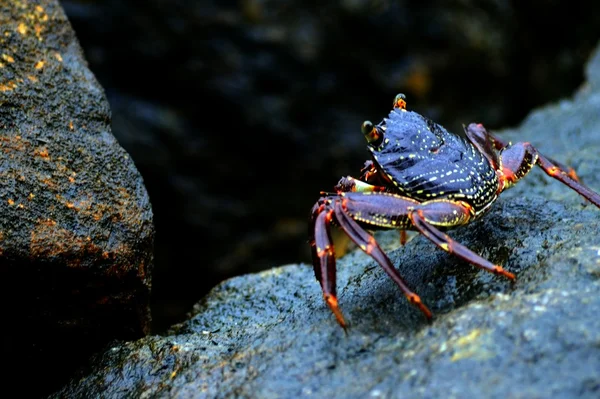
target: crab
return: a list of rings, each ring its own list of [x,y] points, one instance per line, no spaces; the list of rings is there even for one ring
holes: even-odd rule
[[[343,176],[335,187],[335,193],[324,192],[312,208],[309,227],[309,238],[315,275],[321,286],[325,302],[344,331],[348,326],[339,307],[336,292],[336,261],[330,228],[337,225],[363,251],[374,259],[392,279],[411,304],[415,305],[429,321],[432,317],[431,312],[416,293],[412,291],[369,231],[383,229],[399,229],[401,243],[406,243],[406,230],[416,230],[439,248],[477,267],[515,282],[517,276],[498,265],[492,263],[448,236],[444,231],[465,225],[483,216],[502,192],[515,184],[537,164],[547,174],[566,185],[600,208],[600,195],[583,185],[573,169],[543,155],[528,142],[509,143],[489,133],[482,124],[472,123],[464,127],[465,138],[449,132],[443,127],[418,113],[406,110],[406,96],[398,93],[393,102],[393,109],[383,121],[376,125],[368,121],[363,122],[361,130],[366,139],[372,160],[366,162],[359,177]]]

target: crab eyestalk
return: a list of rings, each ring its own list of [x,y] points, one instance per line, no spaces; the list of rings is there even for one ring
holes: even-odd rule
[[[376,146],[380,143],[383,137],[382,133],[372,122],[367,120],[368,121],[364,121],[361,127],[361,130],[367,141],[370,145]]]
[[[398,93],[394,99],[393,104],[393,108],[396,109],[406,109],[406,96],[402,93]]]

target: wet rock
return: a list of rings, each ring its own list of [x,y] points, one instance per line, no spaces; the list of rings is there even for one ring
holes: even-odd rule
[[[173,327],[168,334],[115,345],[96,357],[88,372],[75,379],[55,397],[121,396],[184,397],[259,397],[263,398],[326,397],[597,397],[600,391],[600,319],[596,316],[600,310],[600,209],[587,205],[566,187],[535,172],[500,198],[487,216],[476,222],[450,233],[453,238],[518,275],[516,285],[475,268],[437,249],[420,235],[401,248],[395,231],[376,235],[404,277],[434,312],[435,318],[429,325],[418,311],[410,306],[384,272],[365,254],[356,250],[338,260],[338,279],[340,306],[352,324],[346,336],[322,301],[321,291],[308,264],[290,265],[225,281],[195,306],[191,319]],[[600,131],[600,116],[597,111],[600,94],[595,83],[600,56],[599,50],[589,67],[590,83],[573,97],[533,112],[519,128],[497,133],[511,140],[529,140],[548,156],[578,165],[582,179],[598,191],[600,167],[595,160],[600,150],[596,132]]]
[[[139,173],[130,157],[111,134],[109,105],[102,89],[88,68],[74,34],[58,2],[49,0],[34,3],[17,1],[4,3],[0,10],[0,155],[0,302],[4,304],[2,333],[5,361],[15,370],[13,383],[24,393],[37,394],[57,389],[79,363],[112,339],[137,339],[149,331],[149,300],[153,237],[152,213],[148,196]]]

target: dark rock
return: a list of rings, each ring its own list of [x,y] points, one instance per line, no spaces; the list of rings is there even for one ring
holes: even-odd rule
[[[109,105],[102,89],[88,68],[74,34],[57,0],[34,2],[4,2],[0,9],[0,177],[0,302],[4,304],[2,336],[4,361],[14,371],[11,383],[23,394],[39,394],[57,389],[79,363],[112,339],[137,339],[149,331],[149,301],[153,238],[152,210],[142,179],[130,157],[111,134]]]
[[[600,394],[600,248],[600,210],[587,204],[563,185],[536,171],[501,197],[486,217],[468,226],[449,232],[455,239],[518,275],[516,285],[477,269],[433,247],[424,237],[417,236],[400,249],[396,232],[377,234],[378,239],[408,282],[436,314],[431,325],[410,305],[383,271],[366,255],[355,250],[337,261],[340,306],[352,324],[346,336],[322,301],[320,288],[308,264],[292,265],[224,281],[194,307],[193,316],[164,335],[112,346],[96,358],[89,372],[58,392],[55,397],[125,396],[230,398],[234,397],[288,398],[293,397],[591,397]],[[588,72],[590,82],[575,97],[533,112],[519,128],[497,133],[512,140],[529,140],[548,156],[578,165],[582,179],[595,189],[600,191],[600,167],[596,160],[600,147],[596,132],[600,131],[598,73],[600,54],[598,50]]]
[[[363,120],[383,118],[396,92],[406,92],[411,107],[455,130],[477,118],[491,127],[516,125],[532,108],[569,94],[582,82],[582,66],[600,37],[600,2],[520,1],[468,1],[424,0],[416,2],[359,0],[283,1],[250,0],[236,1],[194,0],[161,1],[104,0],[62,0],[63,5],[83,45],[92,69],[107,92],[113,115],[113,132],[135,161],[146,182],[156,215],[157,240],[153,303],[153,317],[163,327],[182,319],[197,299],[224,278],[281,264],[309,260],[309,252],[304,244],[306,217],[320,190],[330,190],[343,174],[356,174],[368,155],[359,128]]]

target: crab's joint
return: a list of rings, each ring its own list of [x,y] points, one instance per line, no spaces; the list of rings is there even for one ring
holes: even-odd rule
[[[333,215],[334,211],[332,210],[331,210],[327,213],[326,218],[326,222],[329,223],[332,221],[333,217]]]
[[[514,172],[511,170],[507,168],[502,168],[502,172],[503,180],[507,183],[511,184],[516,182],[518,179]]]
[[[334,249],[332,245],[328,245],[323,249],[319,249],[321,248],[317,247],[317,256],[321,258],[322,257],[329,255],[329,256],[333,256],[334,254]]]
[[[377,244],[373,236],[370,236],[368,240],[368,242],[366,246],[361,246],[361,248],[365,253],[370,255]]]
[[[548,169],[548,174],[552,176],[555,176],[561,173],[561,171],[558,167],[554,166]]]
[[[500,194],[503,191],[511,187],[518,179],[514,172],[507,168],[503,168],[497,171],[497,175],[499,179],[499,183],[496,195]]]
[[[348,205],[348,200],[347,198],[343,198],[341,202],[342,209],[346,211],[347,211]]]
[[[333,313],[339,325],[346,331],[347,325],[343,316],[339,308],[337,299],[334,295],[330,294],[324,294],[324,299],[330,309]]]

